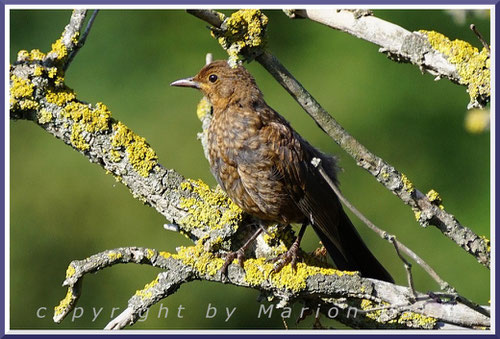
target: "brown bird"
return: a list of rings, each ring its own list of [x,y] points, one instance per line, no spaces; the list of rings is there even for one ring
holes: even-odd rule
[[[339,199],[319,172],[311,163],[312,158],[319,158],[324,169],[336,184],[337,161],[313,147],[297,133],[283,117],[267,105],[252,75],[242,65],[232,69],[224,60],[213,62],[203,67],[195,77],[175,81],[170,85],[200,89],[213,106],[213,117],[208,130],[208,153],[211,170],[220,186],[242,210],[262,220],[264,224],[276,223],[284,225],[295,223],[303,224],[297,238],[287,253],[280,258],[281,263],[277,270],[289,263],[295,266],[300,242],[307,225],[311,224],[339,270],[359,270],[363,276],[393,282],[392,278],[366,246],[355,228],[343,210]],[[241,263],[244,250],[262,230],[262,226],[240,250],[229,255],[222,271],[237,257]]]

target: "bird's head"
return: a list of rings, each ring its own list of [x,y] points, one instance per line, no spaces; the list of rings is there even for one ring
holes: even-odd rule
[[[205,96],[207,96],[213,105],[224,105],[236,99],[240,99],[244,96],[248,96],[261,95],[253,77],[242,65],[232,69],[225,60],[217,60],[203,67],[196,76],[175,81],[170,84],[172,86],[197,88],[202,91]]]

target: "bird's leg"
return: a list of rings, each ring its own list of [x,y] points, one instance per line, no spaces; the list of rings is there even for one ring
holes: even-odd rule
[[[244,254],[246,250],[257,237],[264,231],[264,227],[259,227],[253,235],[247,240],[243,246],[236,251],[234,252],[229,252],[226,256],[225,261],[221,269],[222,274],[227,277],[227,270],[228,266],[232,263],[233,260],[237,258],[240,266],[243,267],[244,265],[244,260],[245,256]]]
[[[275,262],[279,261],[278,265],[273,269],[274,273],[278,273],[285,266],[289,263],[291,263],[292,269],[296,272],[296,266],[299,255],[300,243],[302,239],[308,224],[307,222],[303,223],[295,240],[288,250],[288,251],[282,254],[276,258],[271,260],[271,262]]]

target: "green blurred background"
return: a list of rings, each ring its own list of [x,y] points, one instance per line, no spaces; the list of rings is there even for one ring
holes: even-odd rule
[[[113,307],[124,309],[130,296],[156,277],[158,269],[132,264],[115,266],[85,278],[82,296],[78,303],[84,310],[83,317],[71,321],[72,314],[59,325],[52,322],[52,309],[67,292],[61,285],[69,261],[84,258],[100,251],[123,246],[141,246],[174,252],[177,246],[191,244],[182,235],[164,230],[162,226],[166,221],[162,216],[132,197],[128,190],[100,168],[31,122],[15,121],[10,123],[10,323],[12,329],[102,329],[109,320]],[[435,189],[442,195],[446,209],[478,234],[490,236],[490,133],[470,135],[464,128],[464,117],[469,99],[465,88],[443,80],[437,82],[411,65],[391,62],[374,45],[308,20],[290,20],[280,11],[269,10],[269,48],[330,113],[359,141],[408,176],[421,191]],[[168,87],[173,80],[196,74],[203,64],[206,52],[212,52],[215,59],[226,58],[225,53],[210,36],[206,23],[180,10],[104,10],[99,13],[85,46],[76,57],[66,76],[67,85],[75,90],[80,100],[105,103],[116,118],[147,139],[157,153],[161,164],[194,179],[200,178],[215,186],[196,134],[201,128],[194,110],[201,96],[197,91]],[[326,152],[338,155],[344,170],[340,175],[343,193],[369,218],[413,249],[466,297],[485,305],[490,298],[490,273],[433,227],[423,228],[416,223],[412,211],[362,169],[316,126],[287,93],[257,62],[247,66],[256,79],[269,104],[288,119],[299,132],[314,145]],[[157,319],[160,304],[151,309],[147,321],[138,323],[131,328],[166,329],[284,328],[278,312],[269,319],[257,319],[258,291],[204,282],[192,282],[181,287],[178,292],[159,303],[169,308],[168,318]],[[10,16],[10,61],[15,62],[17,51],[37,48],[46,52],[67,24],[71,12],[64,10],[14,10]],[[489,42],[489,14],[468,13],[464,22],[442,10],[376,10],[375,15],[411,30],[435,30],[453,38],[463,39],[480,48],[480,43],[467,26],[474,22]],[[368,245],[394,276],[398,284],[406,285],[404,269],[393,248],[352,217]],[[438,290],[438,286],[416,265],[413,270],[417,289],[421,291]],[[304,250],[312,250],[319,244],[315,234],[309,230],[303,243]],[[312,328],[312,318],[296,324],[297,311],[288,322],[289,328]],[[220,310],[214,319],[204,319],[208,303]],[[230,321],[225,322],[224,307],[238,307]],[[93,322],[92,307],[104,310]],[[46,306],[45,318],[37,318],[36,311]],[[179,305],[185,307],[183,319],[176,316]],[[340,327],[336,322],[323,320],[325,325]]]

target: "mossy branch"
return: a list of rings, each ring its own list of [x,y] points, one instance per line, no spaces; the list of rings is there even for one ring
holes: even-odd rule
[[[407,176],[370,151],[360,143],[341,126],[292,75],[279,60],[266,49],[262,48],[256,59],[289,93],[314,120],[323,131],[327,134],[356,161],[358,165],[374,176],[377,181],[397,196],[406,204],[410,206],[419,224],[424,227],[431,225],[435,226],[446,236],[467,252],[475,257],[479,263],[490,268],[490,252],[489,241],[483,237],[479,236],[469,228],[463,225],[451,214],[445,210],[440,197],[434,198],[437,193],[433,189],[426,194],[424,194],[414,186]],[[189,13],[198,17],[219,28],[223,26],[226,19],[223,14],[212,10],[188,10]],[[246,25],[255,28],[263,20]],[[252,57],[256,55],[255,46],[253,46]],[[356,12],[348,11],[348,15],[353,16]],[[333,11],[318,11],[328,13],[338,13]],[[384,25],[393,25],[388,22]],[[358,20],[366,16],[360,16]],[[357,29],[362,31],[361,26]],[[265,37],[260,39],[265,41]]]

